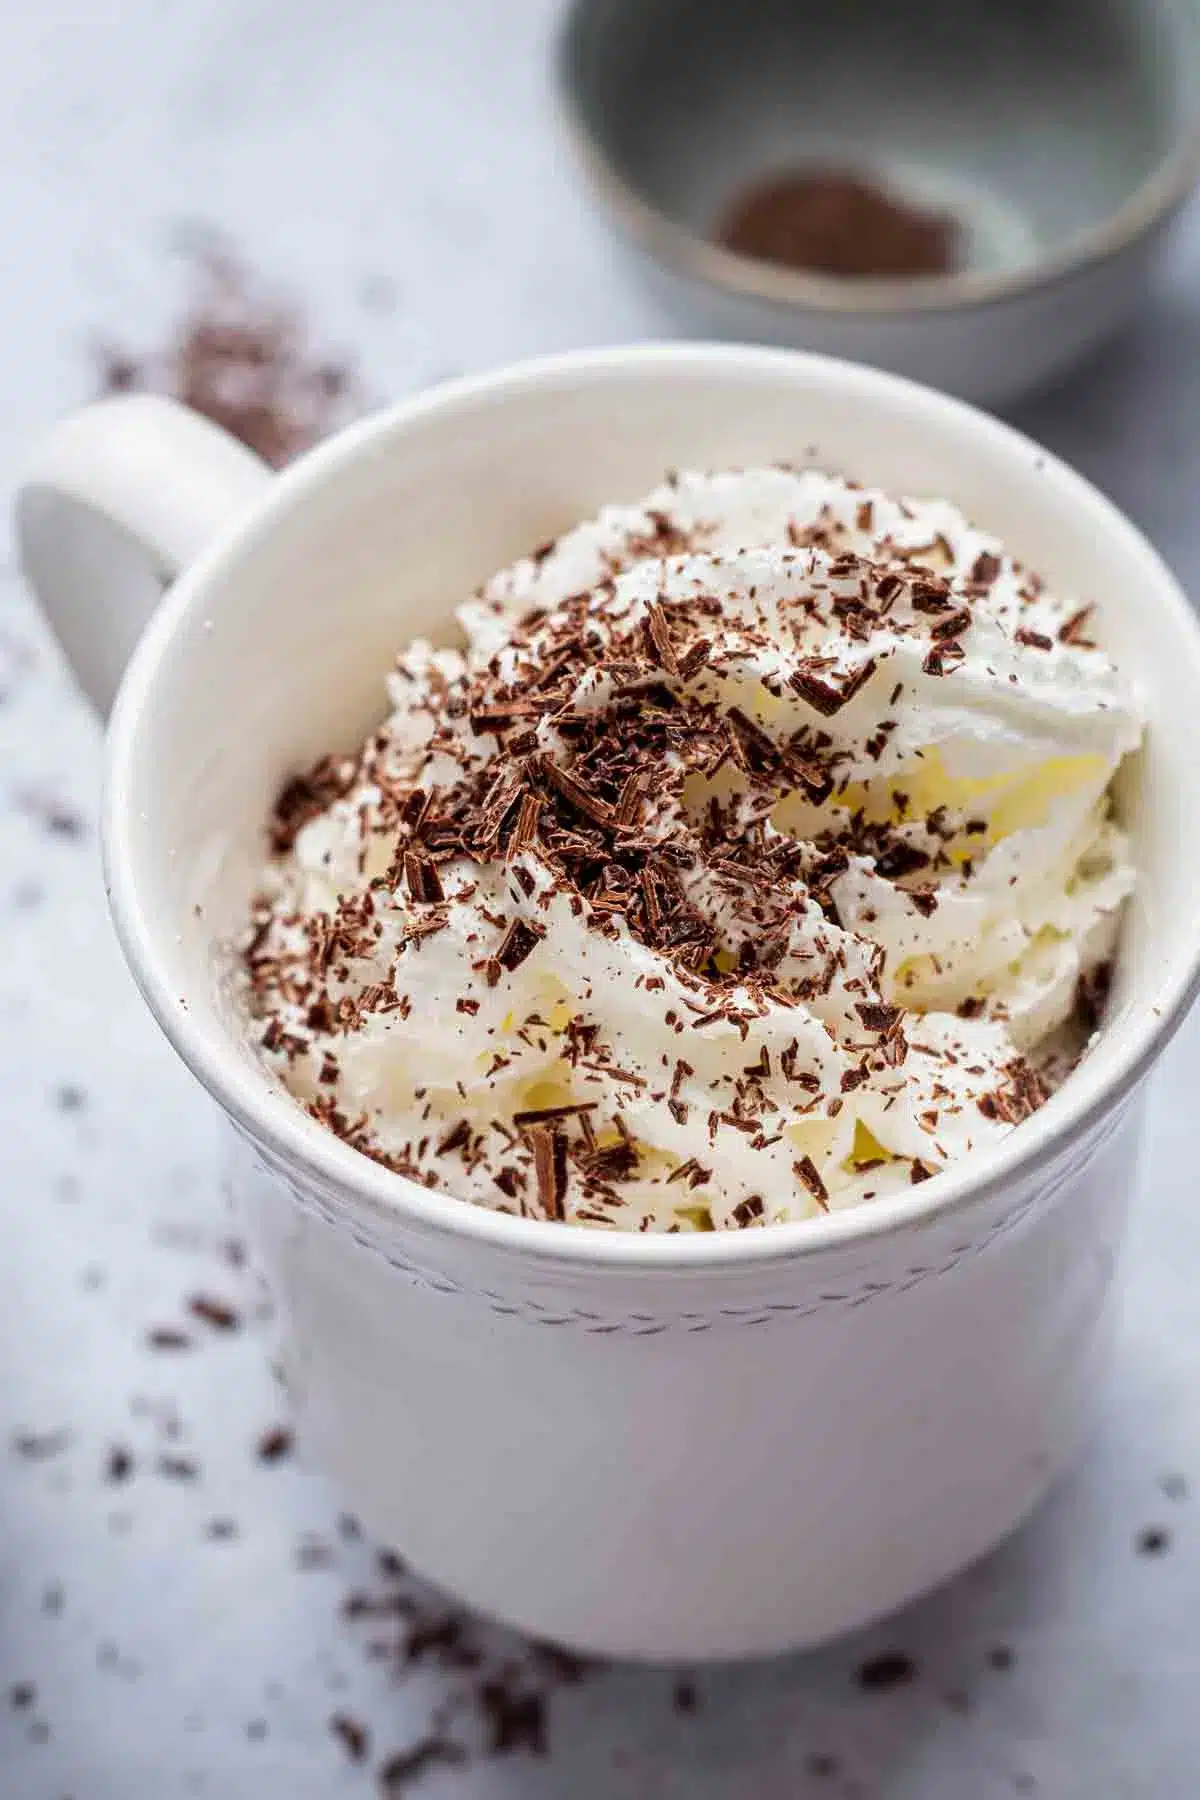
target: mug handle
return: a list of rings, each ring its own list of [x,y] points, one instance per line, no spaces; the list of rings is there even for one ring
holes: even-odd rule
[[[226,432],[185,406],[158,396],[133,393],[102,400],[57,424],[32,460],[15,500],[14,524],[20,563],[81,687],[101,718],[107,718],[128,659],[163,593],[178,574],[244,513],[261,500],[273,473],[266,463]]]

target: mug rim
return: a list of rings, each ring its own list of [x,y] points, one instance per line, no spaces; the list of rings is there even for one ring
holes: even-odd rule
[[[1169,609],[1191,643],[1200,691],[1200,624],[1166,564],[1134,524],[1084,477],[1017,430],[963,402],[907,379],[816,353],[752,346],[682,341],[570,351],[511,363],[423,391],[346,427],[273,478],[261,503],[185,570],[160,602],[127,667],[109,724],[101,842],[106,891],[116,930],[137,985],[170,1044],[237,1126],[284,1167],[364,1207],[380,1222],[537,1263],[587,1269],[723,1271],[872,1244],[967,1210],[1052,1164],[1133,1090],[1173,1036],[1200,987],[1200,930],[1150,986],[1136,1019],[1101,1059],[1105,1037],[1080,1068],[1093,1079],[1067,1081],[1046,1104],[991,1148],[976,1152],[901,1194],[757,1231],[674,1234],[567,1230],[558,1222],[517,1217],[423,1187],[367,1158],[310,1118],[286,1091],[263,1089],[220,1027],[207,1028],[171,979],[155,942],[171,925],[155,918],[134,873],[127,814],[142,721],[168,648],[180,628],[248,549],[272,533],[327,479],[392,434],[415,430],[431,418],[567,378],[602,379],[640,369],[795,371],[797,366],[846,392],[886,389],[911,409],[1025,455],[1060,482],[1108,534],[1123,537],[1155,577],[1156,605]]]

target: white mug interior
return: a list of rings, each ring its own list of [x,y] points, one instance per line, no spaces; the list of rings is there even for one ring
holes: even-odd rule
[[[112,722],[105,851],[115,915],[139,982],[173,1043],[221,1101],[261,1142],[431,1229],[473,1233],[513,1249],[559,1258],[715,1261],[843,1240],[946,1207],[1062,1141],[1142,1074],[1185,1008],[1197,980],[1196,888],[1200,856],[1200,631],[1173,578],[1145,540],[1087,483],[1020,435],[953,401],[867,369],[789,353],[703,346],[648,347],[572,354],[449,386],[352,428],[278,478],[249,522],[185,573],[153,619],[128,671]],[[1120,805],[1134,838],[1140,882],[1126,919],[1113,1001],[1101,1042],[1055,1097],[1004,1144],[892,1201],[771,1232],[632,1241],[485,1213],[415,1187],[358,1156],[304,1116],[256,1059],[230,993],[229,944],[242,928],[265,855],[264,825],[283,779],[328,751],[352,749],[386,711],[383,677],[396,651],[417,633],[453,640],[453,607],[491,572],[610,502],[637,498],[670,470],[777,462],[813,463],[898,493],[948,497],[1063,594],[1098,605],[1100,639],[1143,691],[1149,724],[1145,749],[1121,778]]]

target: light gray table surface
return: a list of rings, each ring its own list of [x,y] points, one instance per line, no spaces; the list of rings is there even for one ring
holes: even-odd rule
[[[0,584],[0,1800],[171,1800],[187,1794],[292,1800],[374,1793],[378,1763],[424,1737],[440,1702],[468,1695],[453,1731],[482,1746],[468,1694],[478,1675],[443,1667],[436,1650],[403,1673],[369,1651],[397,1622],[345,1619],[346,1595],[380,1588],[371,1548],[338,1530],[339,1497],[293,1459],[262,1463],[254,1446],[282,1415],[252,1273],[229,1266],[220,1138],[209,1104],[159,1039],[125,972],[104,912],[94,833],[101,742],[16,578],[6,536]],[[106,0],[42,0],[6,10],[0,67],[0,483],[11,485],[32,434],[90,389],[89,345],[99,333],[154,345],[178,309],[186,273],[171,248],[184,224],[218,224],[269,279],[302,295],[322,339],[353,354],[378,398],[536,350],[671,333],[620,264],[576,185],[554,126],[546,73],[551,0]],[[467,1624],[490,1670],[512,1661],[546,1694],[548,1754],[477,1755],[460,1767],[433,1767],[413,1791],[430,1794],[830,1800],[1192,1800],[1200,1788],[1200,1527],[1200,1320],[1200,1193],[1196,1184],[1200,1015],[1172,1048],[1153,1090],[1145,1181],[1130,1242],[1123,1344],[1098,1437],[1083,1465],[1016,1540],[948,1589],[849,1644],[763,1666],[697,1672],[695,1711],[677,1706],[678,1671],[594,1670],[579,1684],[549,1681],[524,1645]],[[1141,322],[1097,364],[1019,418],[1108,489],[1193,583],[1200,581],[1200,212],[1192,211]],[[147,1348],[147,1330],[179,1322],[196,1292],[226,1298],[247,1315],[235,1333],[193,1325],[197,1348],[174,1356]],[[869,1693],[854,1678],[864,1658],[895,1649],[915,1661],[910,1683]],[[327,1723],[340,1710],[370,1726],[371,1755],[356,1767]],[[103,1480],[112,1445],[133,1452],[128,1480]],[[193,1458],[198,1480],[162,1474],[161,1455]],[[299,1568],[297,1547],[314,1534],[329,1557]],[[1138,1546],[1147,1527],[1167,1534],[1158,1555]],[[222,1517],[237,1521],[232,1539],[208,1535]]]

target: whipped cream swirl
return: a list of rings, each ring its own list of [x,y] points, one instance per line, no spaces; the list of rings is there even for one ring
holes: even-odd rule
[[[388,680],[392,714],[356,755],[325,760],[280,796],[271,861],[241,957],[254,1038],[300,1102],[349,1143],[404,1175],[481,1205],[599,1227],[679,1231],[754,1227],[872,1200],[918,1181],[1012,1129],[1049,1094],[1094,1026],[1133,865],[1108,800],[1112,775],[1143,733],[1138,700],[1090,637],[1088,608],[1058,599],[945,502],[899,500],[816,471],[769,469],[678,476],[637,505],[612,507],[497,576],[460,610],[463,649],[411,645]]]

